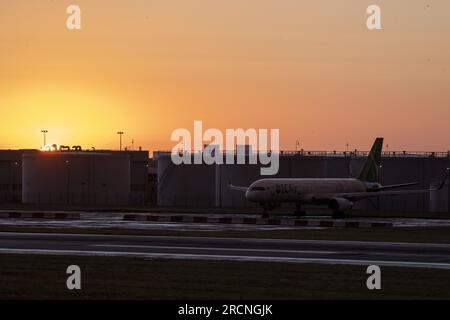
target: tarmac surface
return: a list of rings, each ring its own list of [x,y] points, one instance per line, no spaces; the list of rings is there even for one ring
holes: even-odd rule
[[[14,233],[0,232],[0,254],[14,253],[19,254],[35,254],[97,256],[115,256],[147,258],[212,260],[250,261],[335,264],[368,265],[432,268],[450,270],[450,245],[446,244],[381,242],[349,241],[297,240],[230,238],[200,237],[184,237],[104,235],[60,234],[32,233]]]
[[[124,213],[111,213],[79,212],[81,218],[77,220],[11,219],[0,219],[0,226],[16,226],[39,227],[62,228],[106,228],[129,229],[163,230],[184,231],[244,231],[249,230],[253,231],[264,230],[309,229],[323,229],[323,227],[280,225],[252,225],[197,223],[186,223],[135,221],[123,221]],[[361,222],[371,222],[392,223],[394,227],[427,227],[450,226],[450,219],[421,219],[399,218],[353,218],[352,216],[351,220]],[[259,218],[259,215],[228,214],[224,215],[216,214],[197,214],[210,217],[236,217]],[[330,218],[319,216],[307,216],[308,219],[320,219],[325,220]],[[183,213],[173,213],[170,215],[183,215]],[[57,211],[63,213],[67,213],[67,211]],[[285,216],[288,218],[295,218],[292,216]],[[4,210],[0,210],[0,212],[9,212]]]

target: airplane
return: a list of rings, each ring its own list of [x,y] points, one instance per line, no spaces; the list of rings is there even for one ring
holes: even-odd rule
[[[263,217],[268,217],[268,212],[283,203],[296,203],[295,215],[300,216],[307,215],[303,209],[303,205],[326,205],[331,209],[333,218],[345,218],[345,212],[352,209],[356,201],[369,198],[383,196],[389,196],[426,193],[442,189],[447,178],[449,169],[447,168],[446,176],[438,188],[405,190],[391,190],[398,188],[409,186],[417,185],[417,182],[404,183],[384,186],[377,182],[383,142],[383,138],[376,138],[365,163],[358,177],[359,178],[267,178],[258,180],[254,182],[248,187],[229,185],[231,190],[245,192],[245,197],[248,201],[259,203],[263,208]]]

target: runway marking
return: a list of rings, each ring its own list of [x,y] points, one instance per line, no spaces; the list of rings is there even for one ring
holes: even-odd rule
[[[92,234],[79,234],[57,233],[31,233],[9,232],[0,232],[0,239],[4,236],[10,236],[27,237],[41,236],[70,238],[83,237],[108,238],[112,238],[116,239],[120,238],[147,239],[167,239],[178,240],[182,239],[191,240],[209,240],[224,241],[231,240],[241,242],[263,242],[299,244],[329,244],[338,245],[342,244],[357,245],[367,245],[374,246],[391,245],[409,247],[419,247],[442,248],[450,248],[450,244],[438,243],[391,242],[363,241],[324,240],[306,240],[284,239],[254,238],[239,238],[217,237],[203,237],[181,236],[156,236],[134,235],[114,235]]]
[[[236,251],[243,252],[258,252],[289,253],[312,254],[330,254],[339,255],[337,254],[346,255],[356,255],[364,253],[359,251],[346,250],[338,251],[304,250],[299,250],[257,249],[235,248],[204,247],[178,246],[162,246],[140,245],[124,245],[102,244],[92,244],[88,246],[95,247],[101,247],[132,248],[153,249],[196,250]],[[385,252],[370,252],[374,255],[385,256],[389,256],[396,255],[394,256],[413,257],[431,257],[442,256],[438,253],[432,254],[409,253],[397,252],[393,253]]]
[[[151,253],[102,251],[88,251],[66,250],[29,249],[0,249],[0,253],[21,254],[36,254],[59,255],[95,256],[106,256],[131,257],[177,259],[198,260],[252,261],[271,262],[302,263],[312,263],[338,265],[372,265],[374,264],[382,266],[403,267],[426,268],[450,270],[450,264],[446,263],[413,262],[405,261],[362,260],[348,259],[302,258],[272,257],[248,256],[201,255],[197,254],[175,254]]]
[[[294,250],[262,249],[256,249],[234,248],[227,248],[205,247],[199,247],[177,246],[161,246],[139,245],[124,245],[102,244],[94,244],[88,246],[97,247],[107,247],[130,248],[138,248],[161,249],[173,249],[196,250],[208,250],[227,251],[231,251],[254,252],[269,252],[292,253],[301,253],[322,254],[338,254],[334,251],[307,250]]]

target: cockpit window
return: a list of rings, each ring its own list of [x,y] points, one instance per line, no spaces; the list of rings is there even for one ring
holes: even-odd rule
[[[251,191],[265,191],[265,188],[263,187],[255,187],[251,188]]]

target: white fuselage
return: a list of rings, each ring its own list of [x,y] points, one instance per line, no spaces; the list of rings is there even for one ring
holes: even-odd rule
[[[343,193],[350,193],[365,192],[370,186],[366,183],[357,179],[343,178],[277,178],[273,179],[264,179],[258,180],[251,184],[245,195],[247,200],[260,203],[271,203],[292,202],[308,204],[323,203]]]

